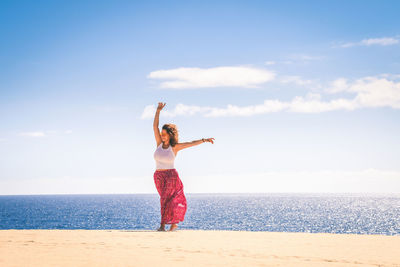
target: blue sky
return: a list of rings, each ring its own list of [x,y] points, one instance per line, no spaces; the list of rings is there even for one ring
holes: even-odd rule
[[[178,152],[175,165],[188,193],[211,192],[357,192],[400,193],[400,20],[396,12],[400,6],[398,1],[217,1],[1,1],[0,13],[0,194],[127,193],[157,193],[153,179],[155,164],[153,156],[156,145],[152,127],[157,102],[167,103],[160,116],[160,129],[164,123],[175,123],[178,127],[181,142],[213,137],[216,142],[198,145]]]

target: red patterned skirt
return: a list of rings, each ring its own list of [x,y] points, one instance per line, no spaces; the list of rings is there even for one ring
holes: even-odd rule
[[[187,210],[187,203],[186,198],[184,194],[182,181],[180,179],[178,173],[176,169],[170,169],[161,171],[156,170],[154,174],[154,181],[158,192],[160,196],[161,212],[161,223],[168,224],[176,224],[184,220],[184,217]]]

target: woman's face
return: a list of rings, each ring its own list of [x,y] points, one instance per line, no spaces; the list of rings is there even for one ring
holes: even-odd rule
[[[170,139],[168,134],[166,130],[164,129],[162,129],[161,134],[161,138],[164,143],[167,142],[169,142],[169,138]]]

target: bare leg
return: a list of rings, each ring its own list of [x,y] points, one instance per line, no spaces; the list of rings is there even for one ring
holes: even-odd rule
[[[176,224],[171,224],[169,231],[172,231],[176,229],[177,227],[178,229],[178,225]]]
[[[165,227],[165,223],[161,223],[160,227],[156,230],[158,231],[166,231]]]

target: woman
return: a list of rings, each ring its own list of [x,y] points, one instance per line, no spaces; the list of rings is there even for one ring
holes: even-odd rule
[[[174,167],[174,160],[178,151],[193,146],[200,144],[204,142],[209,142],[213,143],[213,138],[204,139],[188,142],[178,143],[178,133],[176,125],[172,124],[167,124],[163,125],[161,135],[158,127],[159,121],[159,113],[166,104],[159,101],[153,125],[155,137],[157,144],[157,148],[154,154],[154,158],[156,162],[156,170],[154,174],[154,181],[158,192],[160,196],[161,212],[161,227],[156,231],[165,231],[165,224],[171,224],[169,231],[174,231],[178,226],[178,222],[183,221],[187,208],[187,203],[183,189],[183,185],[180,179],[177,171]]]

